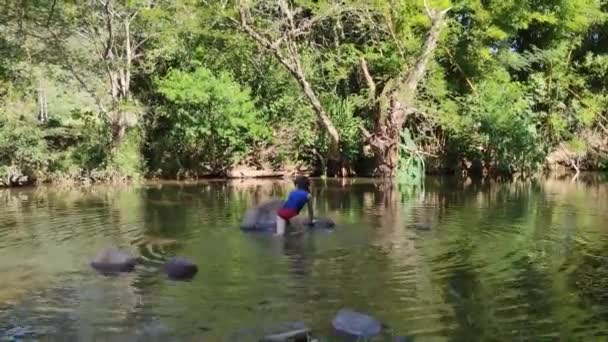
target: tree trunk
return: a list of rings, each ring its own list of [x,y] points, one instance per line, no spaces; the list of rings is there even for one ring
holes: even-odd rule
[[[127,126],[122,118],[123,113],[116,112],[111,115],[110,125],[111,131],[111,150],[113,154],[115,153],[123,139],[126,133]]]
[[[296,61],[293,73],[310,103],[316,113],[319,124],[327,133],[330,139],[328,155],[329,159],[336,161],[340,160],[339,140],[339,134],[332,121],[320,102],[311,86],[305,77],[301,67],[299,61]]]
[[[440,11],[430,10],[427,6],[426,10],[432,24],[423,47],[422,52],[411,70],[388,82],[377,100],[381,104],[374,107],[375,115],[373,133],[368,132],[365,128],[361,129],[365,138],[370,145],[374,154],[375,169],[374,174],[381,177],[393,177],[397,171],[399,159],[399,147],[402,131],[408,116],[418,111],[414,105],[418,85],[423,78],[429,61],[436,47],[445,19],[445,15],[448,10]],[[364,60],[361,64],[362,71],[370,89],[370,97],[375,91],[375,87]]]

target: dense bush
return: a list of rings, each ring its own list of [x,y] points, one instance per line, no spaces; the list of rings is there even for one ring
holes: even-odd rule
[[[43,138],[42,131],[34,124],[25,120],[13,119],[5,113],[0,113],[0,183],[9,183],[11,177],[25,176],[32,178],[43,177],[49,164],[50,155],[45,142]]]
[[[164,99],[164,103],[156,108],[159,123],[156,128],[159,134],[152,133],[152,137],[158,137],[157,141],[151,142],[152,148],[158,156],[151,168],[162,168],[171,173],[191,171],[195,173],[221,173],[241,160],[257,144],[264,143],[270,137],[270,129],[260,120],[260,114],[250,97],[249,92],[234,82],[228,74],[222,73],[215,75],[208,69],[200,67],[192,72],[172,71],[164,78],[158,81],[158,88]]]
[[[546,146],[536,126],[538,122],[530,107],[531,102],[520,84],[503,79],[498,78],[481,82],[478,86],[478,91],[463,98],[462,103],[462,112],[458,118],[458,123],[449,127],[452,147],[452,152],[482,167],[487,171],[500,174],[510,174],[516,172],[533,172],[541,164],[546,153]]]
[[[284,168],[293,165],[312,166],[323,172],[328,161],[338,169],[359,168],[358,174],[380,167],[395,168],[399,181],[418,182],[426,169],[453,171],[457,166],[503,175],[538,171],[546,155],[565,147],[577,156],[559,161],[570,166],[578,158],[582,167],[601,168],[606,166],[608,119],[608,20],[605,1],[418,1],[351,1],[348,5],[338,2],[291,1],[294,30],[274,1],[204,2],[177,0],[154,3],[148,1],[116,2],[110,14],[97,2],[58,2],[52,6],[39,6],[36,1],[8,2],[0,13],[0,163],[1,173],[51,179],[134,179],[144,174],[168,176],[220,174],[237,165]],[[339,137],[339,155],[330,156],[329,130],[321,122],[330,120]],[[449,7],[443,25],[435,26],[427,5],[438,11]],[[105,25],[108,14],[116,23],[131,17],[130,25]],[[407,112],[403,128],[400,118],[391,122],[400,111]],[[258,39],[243,27],[242,19],[259,35]],[[372,133],[372,140],[362,138],[362,126]],[[36,120],[42,107],[50,117]],[[397,147],[401,156],[396,164],[393,159]],[[312,105],[311,92],[318,101],[317,109]],[[437,44],[424,44],[435,36]],[[329,120],[319,120],[324,111]],[[237,6],[248,3],[248,11]]]

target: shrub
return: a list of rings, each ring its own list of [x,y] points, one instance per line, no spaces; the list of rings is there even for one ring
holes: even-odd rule
[[[159,90],[164,98],[164,104],[158,108],[159,122],[151,137],[156,153],[161,155],[156,162],[178,169],[170,171],[188,170],[197,173],[205,169],[214,172],[221,172],[243,159],[256,143],[269,139],[270,131],[260,120],[260,114],[256,109],[247,89],[241,88],[226,72],[215,75],[206,68],[200,67],[193,72],[173,71],[158,83]]]

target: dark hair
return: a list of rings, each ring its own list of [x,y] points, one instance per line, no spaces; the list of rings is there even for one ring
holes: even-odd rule
[[[295,186],[300,189],[304,190],[309,191],[310,182],[308,178],[304,176],[297,176],[294,181]]]

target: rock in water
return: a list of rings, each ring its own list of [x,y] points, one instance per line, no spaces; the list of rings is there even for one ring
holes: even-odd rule
[[[106,273],[123,272],[131,272],[135,268],[136,258],[132,257],[129,253],[113,248],[105,248],[98,252],[98,253],[93,261],[92,260],[91,266],[98,271]]]
[[[381,323],[377,320],[367,315],[346,309],[342,309],[337,314],[332,321],[332,326],[337,334],[357,339],[360,338],[370,338],[381,333]]]
[[[410,226],[412,227],[412,228],[419,231],[428,231],[432,230],[432,225],[427,223],[416,223]]]
[[[329,219],[323,218],[315,218],[312,223],[307,219],[304,220],[306,226],[312,229],[329,230],[334,228],[335,226],[335,222]]]
[[[190,260],[185,258],[177,257],[171,259],[165,263],[164,268],[165,273],[172,279],[188,279],[193,277],[198,271],[198,267]]]
[[[247,211],[241,224],[241,228],[244,230],[259,231],[274,231],[276,227],[276,220],[277,212],[282,206],[284,202],[282,200],[274,199],[252,208]]]

